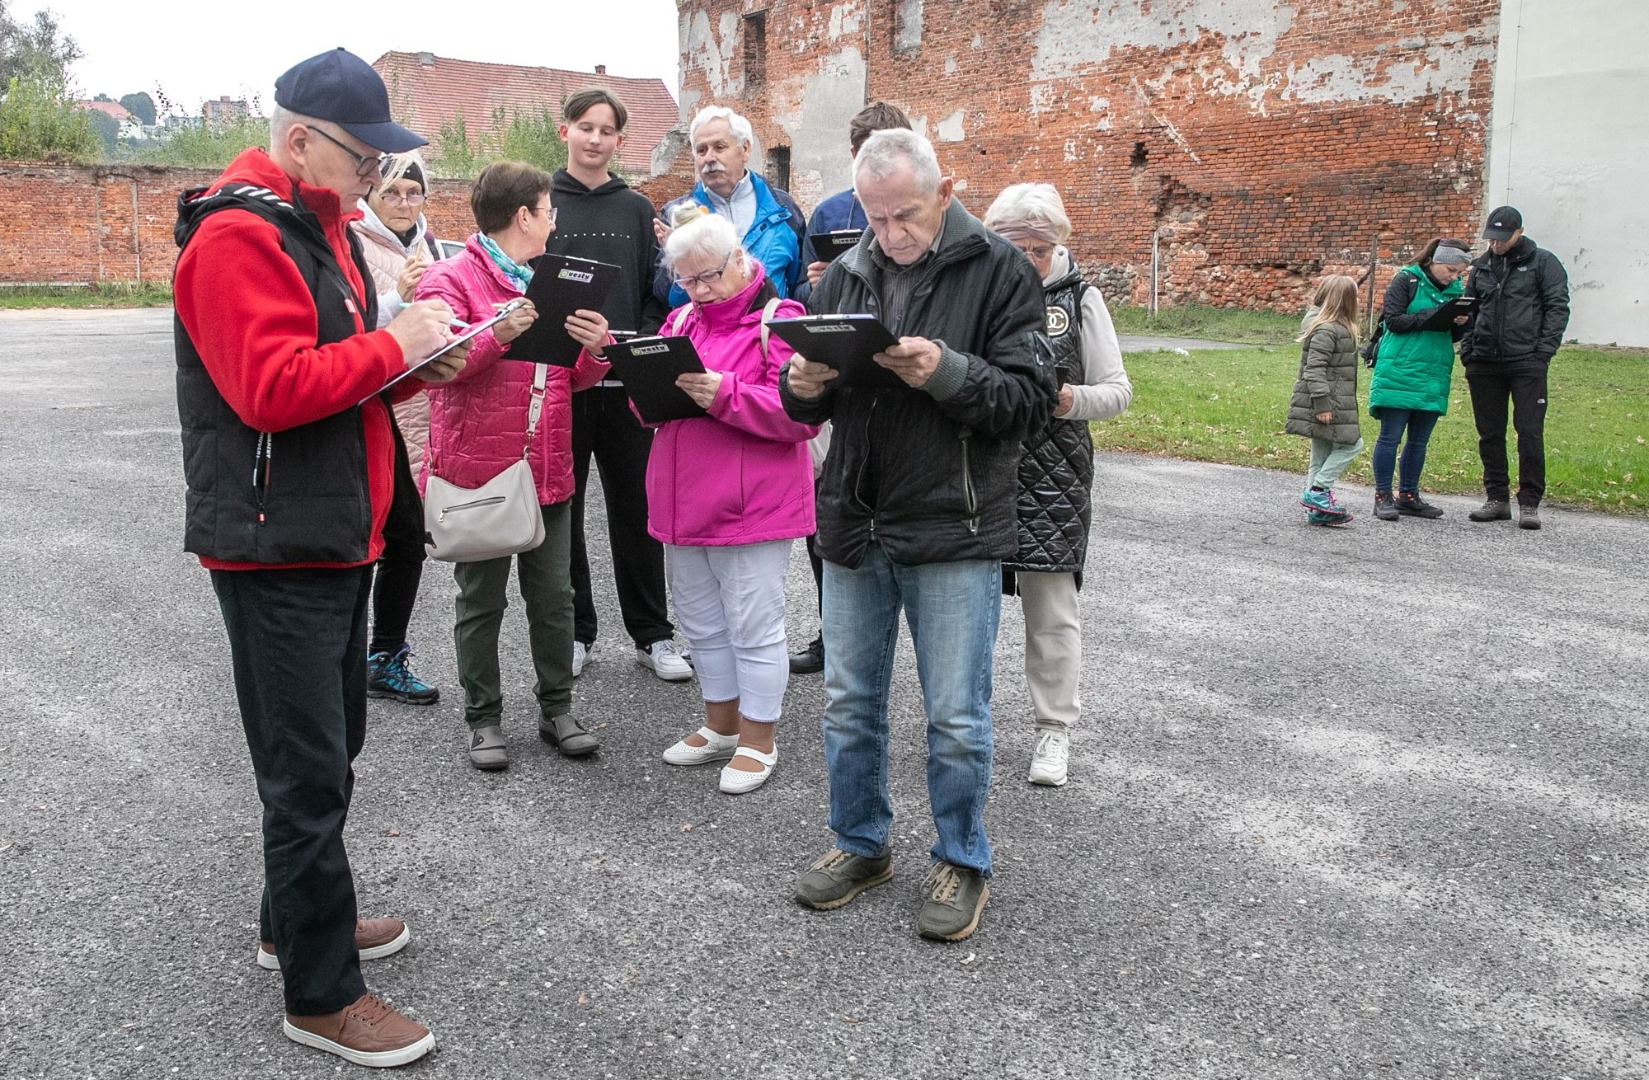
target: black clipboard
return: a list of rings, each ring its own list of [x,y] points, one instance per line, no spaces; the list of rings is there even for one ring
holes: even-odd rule
[[[857,246],[863,235],[864,229],[844,229],[814,234],[810,237],[814,252],[820,261],[828,263]]]
[[[599,310],[623,271],[616,265],[548,253],[532,261],[534,272],[525,295],[535,306],[539,317],[526,331],[512,342],[504,355],[506,359],[573,367],[583,347],[566,332],[565,321],[579,309]]]
[[[874,361],[874,355],[898,343],[898,339],[871,314],[840,314],[836,315],[811,315],[788,319],[771,319],[768,324],[772,332],[808,361],[825,364],[841,373],[829,385],[845,388],[887,389],[909,388],[896,374]]]
[[[502,305],[491,317],[481,322],[469,324],[462,334],[458,335],[444,347],[392,378],[371,395],[359,402],[358,406],[390,389],[430,363],[456,348],[466,344],[475,337],[510,315],[521,306],[521,300],[512,300]]]
[[[1432,316],[1423,323],[1421,329],[1428,331],[1452,331],[1458,329],[1452,320],[1462,315],[1470,315],[1476,306],[1476,298],[1461,295],[1453,298],[1438,307]]]
[[[668,421],[708,416],[708,412],[675,385],[676,378],[683,373],[702,373],[706,370],[690,340],[686,336],[636,338],[624,343],[608,345],[604,348],[605,357],[611,365],[613,376],[620,380],[643,420],[649,424],[660,424]]]

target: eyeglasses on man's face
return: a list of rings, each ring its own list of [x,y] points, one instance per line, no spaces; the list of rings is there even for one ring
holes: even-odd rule
[[[675,284],[685,290],[695,283],[706,285],[714,284],[722,278],[731,259],[731,252],[718,268],[691,276],[675,278]]]
[[[356,164],[356,177],[363,179],[376,176],[380,173],[383,159],[381,155],[368,157],[357,152],[338,139],[319,127],[309,126],[308,130],[318,134],[345,152]]]

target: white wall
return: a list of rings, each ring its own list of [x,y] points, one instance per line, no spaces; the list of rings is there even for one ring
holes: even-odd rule
[[[1649,3],[1644,0],[1503,0],[1495,85],[1485,211],[1502,204],[1518,207],[1528,235],[1563,259],[1571,280],[1572,315],[1566,337],[1588,343],[1649,346],[1649,51]]]

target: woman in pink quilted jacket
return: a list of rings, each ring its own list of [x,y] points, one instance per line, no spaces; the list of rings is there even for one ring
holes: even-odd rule
[[[431,398],[429,437],[420,482],[432,474],[464,488],[478,487],[521,458],[525,445],[544,517],[546,540],[538,547],[516,556],[521,594],[527,614],[542,737],[570,757],[586,756],[599,748],[598,740],[572,717],[573,598],[570,575],[570,498],[574,490],[571,454],[571,394],[600,380],[609,369],[600,352],[609,341],[606,320],[596,311],[580,310],[567,320],[566,331],[584,347],[572,369],[547,364],[542,416],[530,437],[526,426],[538,365],[508,359],[508,346],[538,317],[530,304],[472,340],[465,372]],[[457,256],[429,267],[418,282],[416,297],[444,299],[463,322],[483,321],[504,303],[523,295],[533,272],[527,262],[543,253],[555,223],[550,174],[523,163],[499,162],[483,171],[474,184],[470,202],[479,229]],[[485,770],[505,769],[509,761],[501,728],[502,698],[498,644],[512,560],[508,557],[454,565],[458,589],[455,646],[470,735],[469,756],[472,766]]]
[[[764,333],[764,320],[806,313],[796,301],[779,300],[761,265],[744,251],[728,218],[707,215],[677,227],[664,245],[664,260],[691,303],[670,314],[662,332],[691,339],[707,371],[678,377],[677,385],[710,415],[667,422],[655,432],[646,476],[650,533],[665,545],[667,575],[679,625],[689,642],[706,706],[706,723],[664,752],[665,762],[686,766],[730,759],[720,774],[720,790],[734,795],[763,785],[778,759],[774,734],[789,673],[784,627],[785,579],[793,541],[814,531],[814,490],[807,442],[819,429],[791,421],[780,404],[777,377],[791,350],[779,339]]]

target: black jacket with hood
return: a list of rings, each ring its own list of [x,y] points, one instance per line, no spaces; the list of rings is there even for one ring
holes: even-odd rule
[[[1557,257],[1525,235],[1501,257],[1490,251],[1475,259],[1463,293],[1478,300],[1460,343],[1460,356],[1464,365],[1534,360],[1549,361],[1561,345],[1570,313],[1568,282],[1565,269]]]
[[[1016,501],[1022,437],[1050,414],[1057,393],[1047,340],[1041,284],[1028,260],[1011,244],[989,231],[954,198],[945,213],[935,265],[911,297],[901,324],[888,326],[895,335],[924,337],[942,346],[940,368],[922,389],[826,388],[817,399],[800,399],[790,389],[787,367],[780,375],[781,398],[790,417],[807,424],[834,422],[831,445],[819,480],[817,549],[823,559],[851,568],[859,566],[872,542],[880,545],[890,561],[905,565],[1012,557],[1018,548]],[[812,313],[880,313],[881,270],[870,256],[875,234],[867,230],[859,245],[833,262],[810,296]]]
[[[613,329],[649,335],[656,332],[668,310],[653,295],[652,284],[658,258],[651,201],[611,174],[606,183],[591,190],[564,169],[554,172],[551,199],[557,214],[556,229],[546,245],[549,253],[610,263],[622,267],[622,275],[601,309]]]

